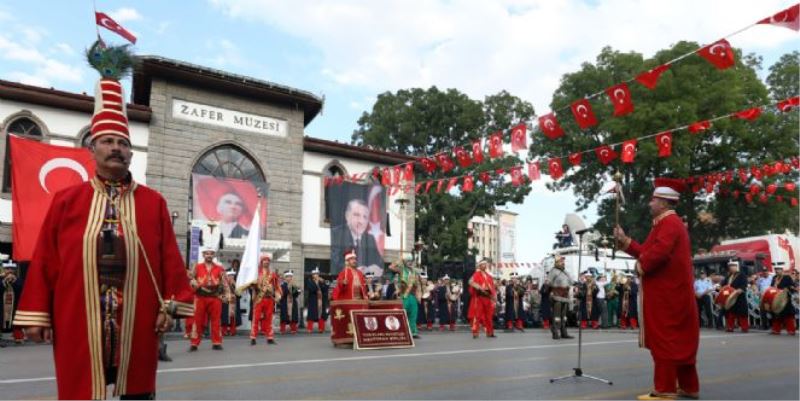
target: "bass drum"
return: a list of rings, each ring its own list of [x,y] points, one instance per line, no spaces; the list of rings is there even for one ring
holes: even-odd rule
[[[786,306],[789,300],[788,291],[786,290],[780,290],[774,287],[770,287],[765,292],[761,300],[761,305],[765,311],[775,314],[781,313]]]
[[[726,285],[721,288],[719,293],[715,301],[716,304],[726,311],[732,308],[735,304],[740,294],[736,289],[729,285]]]

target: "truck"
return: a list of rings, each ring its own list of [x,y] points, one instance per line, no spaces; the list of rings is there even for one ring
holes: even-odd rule
[[[783,234],[771,234],[726,240],[717,245],[713,246],[709,252],[695,255],[692,260],[696,272],[704,271],[708,274],[717,273],[725,275],[727,271],[727,263],[732,260],[738,261],[742,272],[748,275],[765,271],[773,274],[775,266],[782,267],[787,274],[793,270],[800,270],[800,238],[788,232]]]

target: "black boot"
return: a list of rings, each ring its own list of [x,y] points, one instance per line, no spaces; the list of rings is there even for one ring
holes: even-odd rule
[[[159,361],[170,362],[172,362],[172,358],[168,356],[167,351],[167,344],[162,342],[162,343],[159,348],[159,355],[158,357]]]
[[[559,340],[560,338],[559,332],[554,330],[551,331],[552,335],[552,339],[555,340]]]
[[[566,339],[571,339],[575,337],[569,335],[567,332],[566,326],[561,329],[561,338]]]

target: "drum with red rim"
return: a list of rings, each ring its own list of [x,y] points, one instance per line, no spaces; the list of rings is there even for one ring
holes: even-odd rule
[[[764,293],[761,300],[761,305],[764,310],[776,314],[781,313],[786,306],[789,299],[787,290],[781,290],[774,287],[769,287]]]
[[[726,311],[733,307],[740,293],[736,291],[736,289],[729,285],[726,285],[721,288],[714,302]]]
[[[332,330],[331,339],[334,345],[347,344],[352,344],[354,341],[353,337],[354,333],[351,322],[350,310],[365,310],[369,309],[369,302],[366,300],[333,300],[330,305],[330,318]]]

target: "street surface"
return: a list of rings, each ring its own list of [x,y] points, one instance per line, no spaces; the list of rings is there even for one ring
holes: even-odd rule
[[[467,331],[452,333],[422,332],[415,348],[372,351],[359,351],[333,348],[327,335],[276,336],[277,345],[267,346],[261,337],[257,346],[251,347],[245,336],[225,337],[223,351],[212,351],[210,342],[205,339],[198,353],[187,353],[188,341],[176,336],[168,341],[170,354],[175,362],[160,364],[157,398],[164,399],[552,399],[633,399],[651,388],[652,366],[649,352],[638,348],[636,332],[615,330],[585,331],[583,338],[583,369],[585,374],[613,380],[613,386],[585,379],[549,383],[550,378],[572,373],[577,361],[577,339],[554,341],[542,329],[532,329],[523,333],[497,333],[498,338],[473,340]],[[800,347],[797,337],[771,336],[758,330],[748,334],[703,330],[698,360],[702,399],[799,399]],[[56,394],[51,349],[46,345],[11,346],[0,351],[0,399],[54,399]]]

